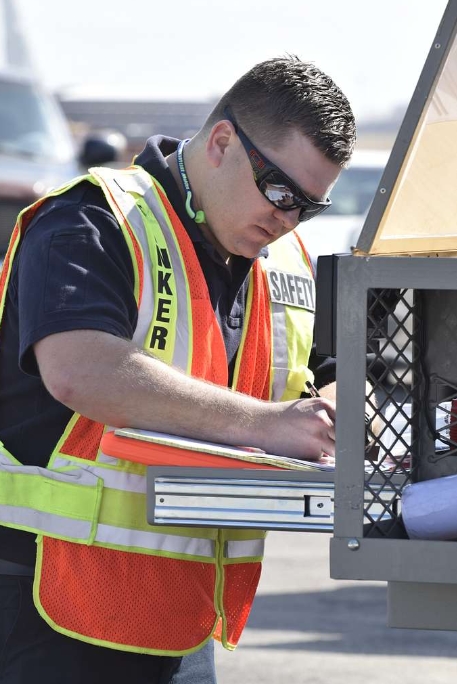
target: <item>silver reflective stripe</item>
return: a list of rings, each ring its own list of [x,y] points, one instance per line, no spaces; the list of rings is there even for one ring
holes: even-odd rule
[[[83,541],[89,539],[91,535],[92,525],[91,521],[84,521],[43,512],[38,510],[12,506],[0,505],[0,520],[4,523],[9,523],[16,526],[25,527],[35,530],[40,530],[45,534]]]
[[[99,449],[97,457],[97,462],[102,463],[113,466],[119,466],[121,463],[121,459],[117,458],[118,457],[109,456]],[[114,432],[115,428],[111,426],[105,426],[105,430],[104,433],[110,432]]]
[[[104,486],[112,489],[143,494],[146,494],[146,477],[142,475],[134,474],[121,470],[113,470],[106,467],[98,466],[96,462],[90,462],[88,461],[84,464],[83,469],[104,481]],[[54,462],[54,467],[62,467],[72,462],[61,457],[57,457]]]
[[[143,349],[151,322],[151,313],[154,309],[154,300],[149,245],[142,215],[135,202],[134,198],[129,194],[128,190],[132,189],[142,194],[140,185],[136,183],[137,174],[117,172],[107,168],[90,169],[93,175],[107,185],[123,215],[131,226],[142,247],[143,255],[143,287],[142,296],[138,313],[138,320],[132,340]],[[132,184],[132,176],[136,182]]]
[[[137,548],[151,550],[165,551],[194,556],[213,558],[215,551],[214,540],[203,539],[131,529],[104,524],[98,524],[96,533],[95,541],[129,548]],[[102,467],[98,467],[96,463],[88,462],[84,466],[88,473],[104,481],[104,486],[116,490],[146,494],[146,477],[118,470],[112,470]],[[72,462],[61,457],[55,459],[54,467],[62,467]]]
[[[141,548],[192,556],[199,556],[209,558],[215,558],[215,544],[214,540],[196,538],[142,531],[114,527],[103,524],[99,524],[97,530],[95,541],[100,543],[104,543],[133,548]]]
[[[97,458],[98,461],[107,465],[116,466],[118,466],[120,462],[120,459],[107,455],[103,452],[99,451]]]
[[[289,370],[286,321],[285,307],[280,303],[270,303],[272,314],[272,362],[273,376],[272,401],[280,401],[286,389]]]
[[[174,236],[171,232],[153,188],[149,187],[144,196],[145,201],[158,222],[166,242],[170,258],[177,291],[176,295],[177,311],[177,331],[173,354],[172,365],[184,371],[188,371],[190,324],[189,317],[187,287],[187,279],[179,252],[177,248]]]
[[[256,539],[250,540],[227,541],[225,547],[225,556],[228,558],[259,557],[263,557],[264,551],[264,539]]]

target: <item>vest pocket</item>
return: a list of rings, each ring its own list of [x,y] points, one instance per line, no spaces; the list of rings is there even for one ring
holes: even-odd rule
[[[24,466],[20,464],[7,463],[0,458],[0,523],[6,526],[82,544],[92,544],[96,534],[103,487],[103,481],[93,474],[78,468],[67,468],[63,471],[56,471],[35,466]]]

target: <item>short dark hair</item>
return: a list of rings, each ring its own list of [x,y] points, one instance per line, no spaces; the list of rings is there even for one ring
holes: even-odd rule
[[[256,65],[238,79],[235,83],[221,98],[209,116],[203,128],[207,130],[224,117],[224,109],[229,106],[238,123],[252,140],[274,148],[280,146],[291,130],[297,130],[311,140],[315,147],[324,153],[325,157],[341,166],[345,166],[351,156],[356,141],[356,129],[354,116],[347,98],[332,79],[311,63],[301,61],[296,55],[269,59]]]

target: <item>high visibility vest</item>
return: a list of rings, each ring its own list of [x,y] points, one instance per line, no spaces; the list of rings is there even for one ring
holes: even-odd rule
[[[199,649],[214,635],[229,649],[234,649],[246,622],[259,579],[265,533],[257,530],[223,530],[200,528],[151,526],[146,523],[146,467],[105,455],[100,450],[101,435],[111,428],[74,413],[54,450],[47,468],[21,465],[4,447],[0,450],[0,524],[39,533],[33,601],[41,615],[56,631],[90,643],[128,651],[164,655],[183,655]],[[121,227],[132,258],[139,317],[132,341],[189,374],[223,385],[227,383],[227,361],[222,335],[212,307],[204,277],[190,239],[159,184],[139,166],[125,170],[93,169],[86,179],[100,186]],[[250,278],[244,327],[232,387],[260,398],[277,400],[298,397],[310,375],[306,367],[312,339],[314,293],[310,268],[300,241],[293,236],[281,240],[283,246],[273,245],[266,265],[255,262]],[[42,201],[37,202],[20,214],[11,240],[0,281],[0,314],[3,318],[5,295],[14,256],[23,232]],[[82,179],[78,179],[51,194],[63,192]]]

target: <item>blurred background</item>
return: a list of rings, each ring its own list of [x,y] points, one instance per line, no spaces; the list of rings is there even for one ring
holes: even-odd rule
[[[219,96],[245,71],[260,60],[289,53],[314,62],[331,76],[350,98],[358,123],[358,146],[350,170],[344,173],[333,194],[334,207],[303,228],[313,257],[328,251],[346,252],[356,240],[446,4],[444,0],[422,3],[411,0],[389,0],[376,4],[358,0],[327,0],[322,4],[311,0],[289,0],[283,4],[273,0],[231,0],[230,4],[212,0],[154,2],[145,0],[79,0],[76,7],[57,0],[0,0],[0,257],[5,251],[17,211],[54,186],[91,166],[104,163],[128,164],[150,134],[160,133],[181,138],[195,134]]]

